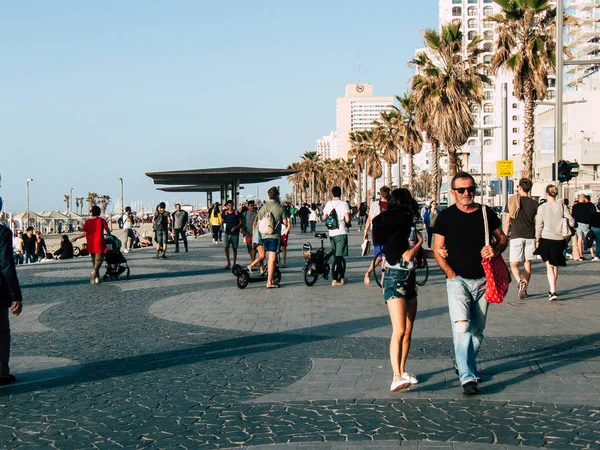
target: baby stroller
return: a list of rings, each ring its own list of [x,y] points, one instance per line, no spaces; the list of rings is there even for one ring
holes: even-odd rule
[[[104,256],[106,270],[103,276],[103,280],[111,279],[118,280],[121,275],[126,272],[126,278],[129,279],[130,275],[130,270],[126,259],[121,252],[121,241],[114,236],[110,235],[105,237],[107,248],[107,250]]]

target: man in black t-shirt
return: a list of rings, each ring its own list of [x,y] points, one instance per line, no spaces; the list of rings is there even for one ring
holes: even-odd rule
[[[486,246],[484,222],[481,206],[474,202],[476,184],[472,176],[465,172],[459,172],[454,177],[451,184],[453,196],[456,204],[440,212],[434,228],[434,254],[436,261],[447,277],[447,291],[450,317],[452,324],[456,366],[465,395],[473,395],[478,393],[476,369],[476,356],[483,339],[488,305],[484,298],[486,284],[482,261],[499,255],[506,249],[508,237],[502,232],[500,218],[489,208],[485,208],[490,235],[495,237],[497,244]],[[447,259],[442,256],[442,249],[447,250]]]
[[[534,253],[536,248],[535,231],[535,219],[539,205],[536,201],[531,198],[530,194],[533,184],[530,179],[524,178],[519,181],[517,196],[511,198],[505,208],[506,217],[504,225],[504,232],[510,236],[509,258],[511,271],[518,284],[518,299],[522,299],[527,298],[527,289],[531,276],[531,262],[535,257]],[[522,277],[519,265],[521,261],[524,265],[523,275]]]
[[[37,240],[34,234],[34,228],[30,226],[26,231],[22,238],[23,244],[22,246],[25,260],[25,264],[33,263],[37,261],[36,254],[36,248]]]
[[[579,261],[585,261],[583,242],[587,233],[590,231],[590,220],[592,215],[596,212],[596,208],[592,203],[588,201],[586,194],[581,193],[578,197],[579,202],[573,205],[572,211],[572,215],[577,224],[576,234],[574,237],[573,245],[576,245],[580,256]]]

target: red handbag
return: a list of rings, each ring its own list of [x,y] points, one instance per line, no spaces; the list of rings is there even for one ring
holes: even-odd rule
[[[485,300],[490,303],[501,303],[506,295],[511,281],[511,276],[507,266],[501,254],[489,259],[482,259],[482,265],[484,269],[486,281]],[[482,209],[483,213],[485,230],[485,246],[490,246],[490,241],[487,213],[487,207],[482,204]]]

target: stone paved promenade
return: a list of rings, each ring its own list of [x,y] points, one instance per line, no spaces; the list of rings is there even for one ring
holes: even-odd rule
[[[320,279],[312,289],[303,285],[301,245],[305,238],[318,242],[293,228],[287,269],[283,270],[282,288],[267,290],[259,283],[239,291],[230,272],[223,270],[223,250],[205,238],[192,240],[189,253],[170,254],[167,261],[155,260],[149,248],[128,255],[132,279],[89,285],[90,260],[84,259],[18,267],[26,301],[23,314],[12,321],[13,339],[12,367],[20,382],[0,389],[0,448],[42,449],[180,448],[317,449],[435,449],[600,448],[600,263],[573,262],[559,274],[560,302],[547,302],[545,268],[536,261],[529,300],[515,301],[515,282],[505,303],[490,308],[486,340],[480,354],[481,396],[464,398],[454,370],[444,278],[434,269],[427,285],[420,289],[418,314],[408,369],[419,376],[420,384],[406,392],[390,393],[391,372],[388,360],[389,318],[378,287],[365,287],[361,279],[369,259],[359,257],[360,233],[352,232],[347,287],[334,287]],[[246,252],[240,248],[241,262],[248,263]]]

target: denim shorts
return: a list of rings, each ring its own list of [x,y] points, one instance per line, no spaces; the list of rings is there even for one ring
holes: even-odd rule
[[[262,241],[265,252],[274,252],[274,253],[278,251],[279,241],[279,239],[273,238],[263,238]]]
[[[168,236],[168,231],[166,230],[156,230],[155,233],[155,238],[156,242],[158,245],[162,245],[167,244]]]
[[[373,247],[373,251],[375,256],[377,256],[380,252],[382,257],[386,255],[383,252],[384,245],[375,245],[374,243]]]
[[[408,300],[416,297],[417,295],[416,280],[415,271],[404,270],[402,269],[386,268],[383,283],[383,289],[384,301],[386,302],[391,299],[398,298],[402,298]]]
[[[586,235],[590,229],[590,224],[578,223],[578,227],[576,229],[576,235],[580,237],[585,238]]]

